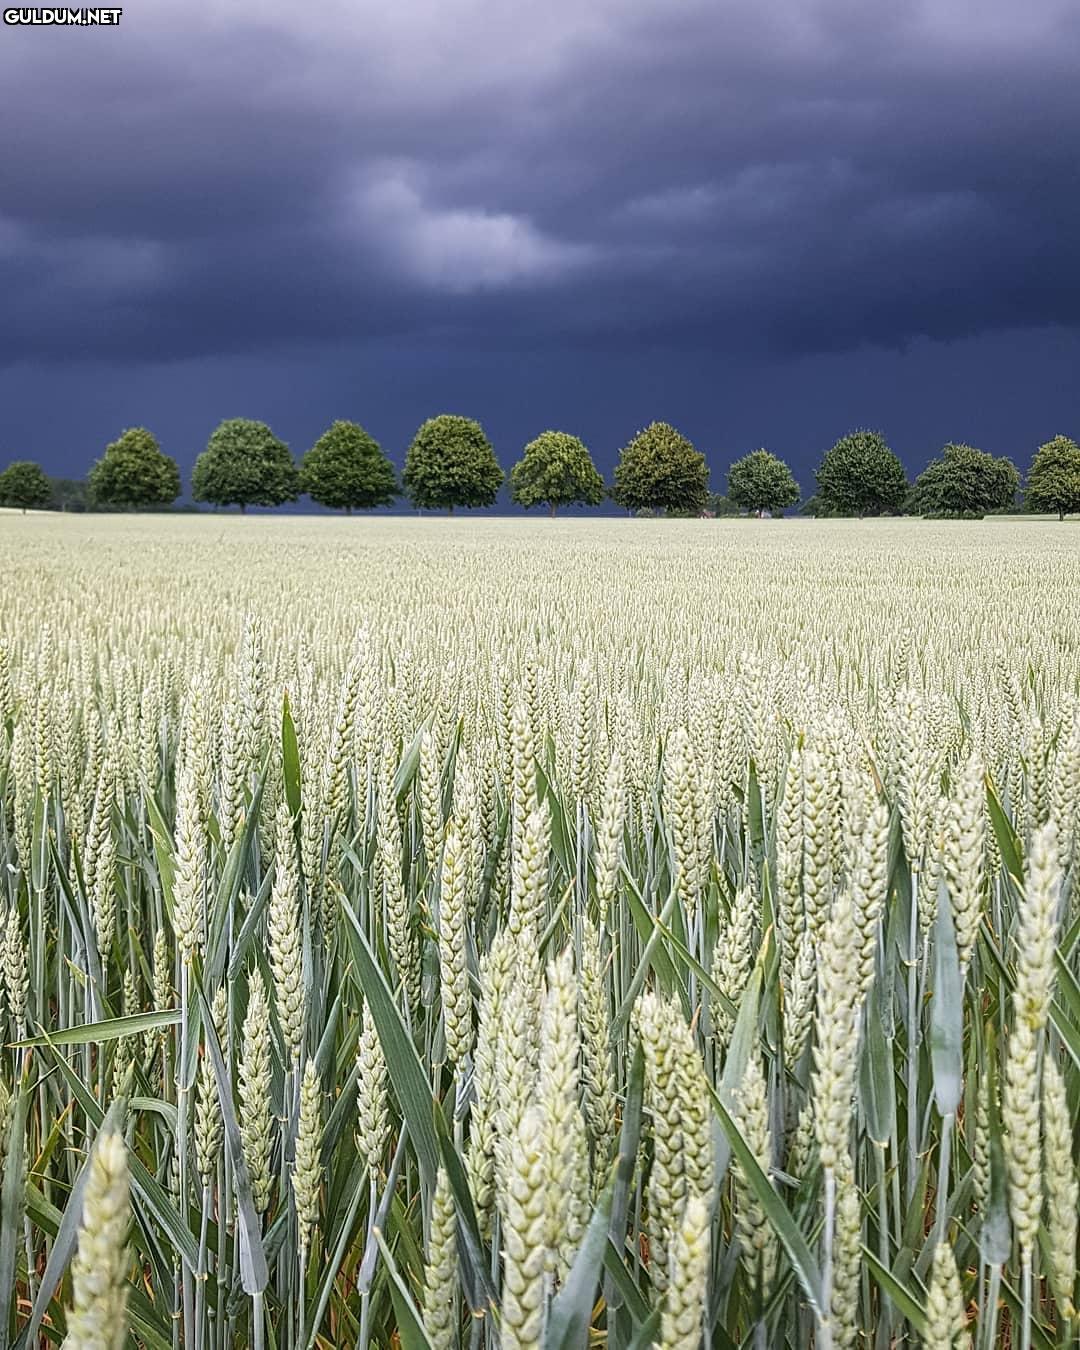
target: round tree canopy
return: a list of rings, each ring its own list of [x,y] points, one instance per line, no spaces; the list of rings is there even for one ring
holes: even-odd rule
[[[239,418],[223,421],[213,433],[204,452],[197,459],[193,470],[192,483],[195,500],[223,506],[239,505],[243,511],[248,505],[275,506],[295,499],[299,492],[297,471],[287,446],[276,437],[265,423]]]
[[[44,508],[51,501],[52,487],[49,478],[36,462],[25,460],[12,462],[0,475],[0,506],[16,507],[23,510]]]
[[[1063,435],[1058,435],[1039,448],[1034,458],[1028,477],[1025,496],[1029,509],[1038,512],[1056,512],[1061,520],[1067,514],[1080,512],[1080,448],[1075,441]]]
[[[603,481],[586,447],[579,438],[564,432],[548,430],[525,446],[522,458],[511,470],[511,496],[516,503],[527,508],[538,505],[547,505],[553,516],[558,507],[571,504],[598,505],[603,499],[605,491]]]
[[[745,456],[731,465],[728,475],[728,496],[739,508],[759,514],[766,512],[776,515],[799,501],[799,488],[787,464],[763,447]]]
[[[989,512],[1002,511],[1012,505],[1019,487],[1019,473],[1007,458],[998,458],[963,443],[949,443],[943,449],[941,456],[930,463],[915,481],[904,508],[910,514],[950,518],[980,517]]]
[[[321,505],[337,509],[370,509],[391,503],[397,493],[398,487],[394,468],[375,440],[359,424],[340,420],[334,422],[305,455],[300,468],[299,489]]]
[[[176,462],[162,452],[156,439],[145,427],[126,429],[116,440],[107,446],[103,455],[95,464],[89,473],[89,488],[95,504],[111,508],[130,509],[167,506],[174,502],[181,490],[180,474]]]
[[[404,488],[413,504],[420,509],[444,509],[486,507],[493,505],[503,481],[503,473],[479,422],[459,415],[443,414],[423,422],[407,452],[403,476]]]
[[[704,455],[697,451],[689,440],[668,423],[654,422],[636,435],[622,450],[614,475],[613,499],[628,511],[661,510],[671,513],[698,514],[707,507],[709,497],[708,470]]]
[[[909,488],[906,475],[898,457],[892,452],[881,433],[868,430],[856,430],[843,437],[828,451],[816,473],[821,514],[872,516],[900,513]]]

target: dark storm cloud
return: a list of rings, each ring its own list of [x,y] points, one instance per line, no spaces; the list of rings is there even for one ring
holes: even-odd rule
[[[177,358],[386,337],[615,349],[655,343],[728,351],[823,352],[1057,323],[1072,326],[1080,315],[1080,192],[1074,164],[1080,121],[1080,20],[1073,4],[951,1],[889,6],[795,0],[605,0],[531,7],[500,0],[417,0],[399,7],[333,3],[314,9],[267,0],[195,5],[162,1],[126,9],[120,30],[2,30],[0,75],[6,134],[0,147],[0,359]]]

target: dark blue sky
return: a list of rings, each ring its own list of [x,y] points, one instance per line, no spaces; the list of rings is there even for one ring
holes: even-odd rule
[[[222,416],[263,417],[300,454],[334,417],[361,420],[399,463],[416,424],[440,410],[479,416],[507,467],[526,440],[551,425],[582,434],[605,472],[633,431],[656,417],[674,422],[708,455],[718,489],[729,460],[761,444],[788,458],[808,492],[819,454],[852,425],[879,426],[914,473],[948,440],[967,440],[1026,466],[1036,445],[1059,431],[1080,437],[1080,6],[1055,0],[899,0],[887,7],[851,0],[559,0],[538,7],[511,0],[332,0],[313,9],[278,0],[138,0],[115,29],[0,29],[0,462],[29,455],[54,472],[81,474],[124,425],[147,424],[186,471]]]

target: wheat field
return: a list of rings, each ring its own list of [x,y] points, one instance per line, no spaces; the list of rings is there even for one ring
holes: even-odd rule
[[[112,1347],[656,1347],[1057,1346],[1077,1343],[1075,1121],[1080,1102],[1080,920],[1074,894],[1080,825],[1080,548],[1069,529],[1039,522],[576,521],[6,517],[0,536],[0,1064],[0,1346]]]

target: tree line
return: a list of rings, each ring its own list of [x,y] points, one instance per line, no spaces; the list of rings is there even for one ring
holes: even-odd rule
[[[419,510],[492,507],[506,477],[479,422],[447,413],[423,422],[409,447],[401,477],[377,441],[358,423],[337,420],[296,463],[287,445],[263,422],[240,418],[223,420],[194,464],[191,483],[193,501],[219,507],[278,506],[306,495],[324,507],[351,512],[389,505],[402,494]],[[509,472],[510,498],[522,507],[598,506],[608,495],[626,511],[641,514],[779,514],[801,502],[801,490],[786,462],[765,449],[754,450],[728,467],[726,494],[711,494],[706,457],[670,424],[654,421],[623,446],[610,487],[604,481],[583,441],[570,433],[548,430],[528,444]],[[801,508],[810,515],[867,516],[906,514],[935,517],[977,517],[1014,508],[1022,482],[1014,463],[965,444],[950,442],[911,484],[900,461],[878,431],[856,430],[836,441],[815,472],[816,490]],[[108,510],[168,509],[182,490],[179,467],[146,428],[126,429],[92,466],[87,479],[85,505]],[[1064,514],[1080,511],[1080,445],[1060,434],[1037,450],[1024,486],[1023,505],[1031,511]],[[33,461],[21,460],[0,471],[0,505],[34,509],[58,504],[57,484]]]

